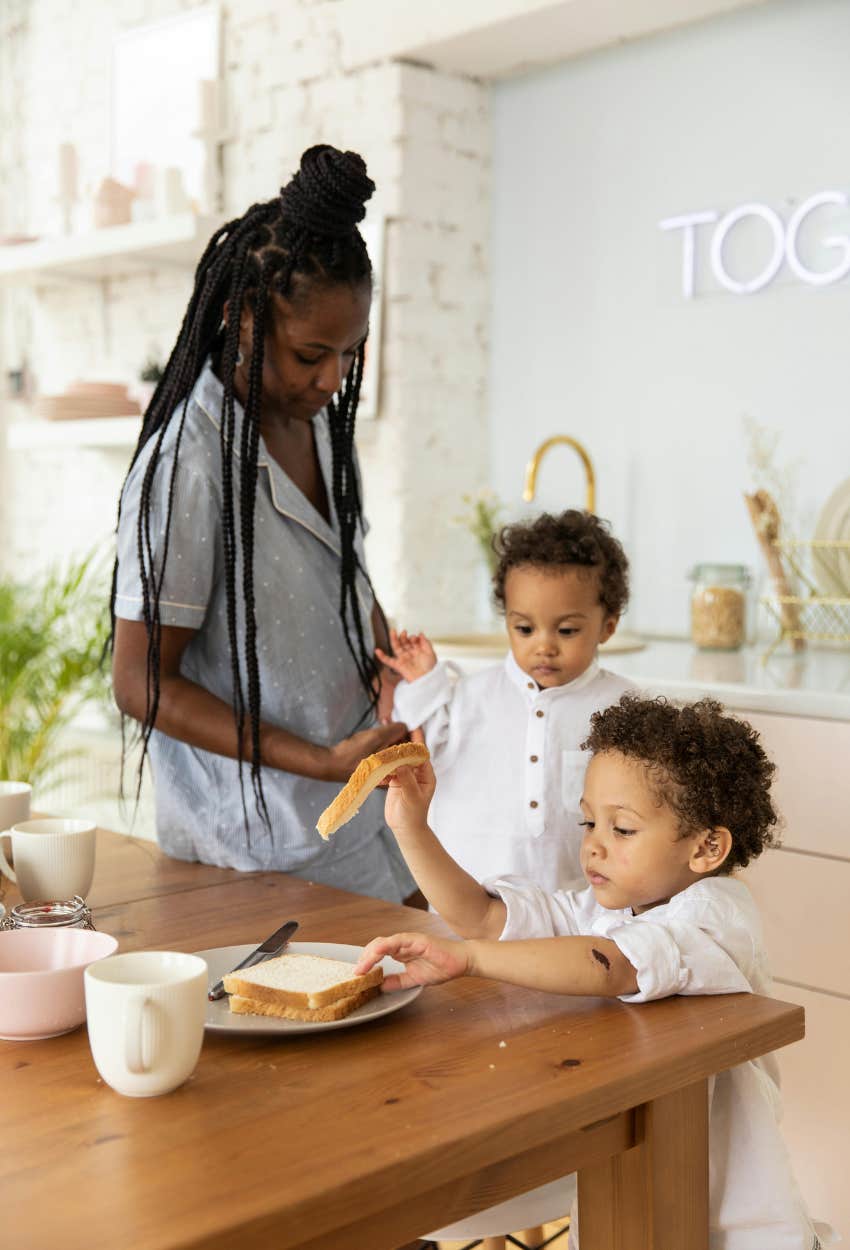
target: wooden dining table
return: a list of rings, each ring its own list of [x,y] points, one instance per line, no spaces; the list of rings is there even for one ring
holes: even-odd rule
[[[802,1008],[755,995],[671,998],[646,1004],[551,995],[472,978],[427,988],[403,1009],[355,1027],[288,1035],[207,1033],[196,1070],[186,1083],[168,1096],[124,1098],[101,1081],[91,1057],[85,1027],[60,1037],[32,1042],[0,1042],[0,1224],[5,1245],[30,1250],[393,1250],[437,1228],[574,1170],[579,1174],[583,1250],[708,1250],[708,1081],[713,1074],[803,1038]],[[447,932],[433,915],[276,873],[249,874],[168,859],[149,841],[99,830],[95,879],[89,900],[97,928],[118,937],[120,951],[147,949],[190,951],[259,942],[290,917],[299,920],[298,940],[362,945],[377,935],[408,929]]]

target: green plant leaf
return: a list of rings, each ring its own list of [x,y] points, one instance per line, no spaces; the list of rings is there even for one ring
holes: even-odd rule
[[[53,566],[27,584],[0,578],[0,776],[44,787],[54,767],[57,737],[87,702],[107,699],[109,683],[101,664],[109,628],[108,602],[111,556],[97,550],[62,567]]]

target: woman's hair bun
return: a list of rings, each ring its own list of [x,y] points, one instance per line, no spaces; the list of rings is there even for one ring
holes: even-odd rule
[[[375,185],[368,175],[365,163],[360,155],[351,151],[344,152],[330,145],[320,144],[307,149],[302,156],[299,170],[280,192],[284,214],[293,225],[309,234],[337,238],[350,233],[365,216],[365,203],[375,190]]]

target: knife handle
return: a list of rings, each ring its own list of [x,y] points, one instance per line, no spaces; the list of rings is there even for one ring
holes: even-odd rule
[[[243,969],[252,967],[258,963],[262,962],[270,956],[266,953],[255,951],[228,973],[230,975]],[[217,1001],[226,995],[222,978],[208,992],[208,999],[211,1001]]]

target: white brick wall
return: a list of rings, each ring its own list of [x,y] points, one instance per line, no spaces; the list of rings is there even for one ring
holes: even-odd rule
[[[372,533],[368,547],[373,580],[386,609],[400,621],[437,631],[471,628],[480,598],[474,541],[451,525],[463,492],[480,486],[487,477],[486,417],[489,197],[489,91],[484,85],[407,64],[377,63],[351,73],[342,70],[338,24],[341,6],[355,0],[239,0],[222,8],[228,139],[223,160],[225,211],[235,214],[271,195],[296,167],[302,149],[323,140],[362,151],[377,185],[380,208],[387,218],[381,415],[358,433]],[[134,24],[172,15],[185,7],[171,0],[120,0],[108,6],[93,0],[6,0],[0,11],[4,82],[0,90],[0,233],[56,229],[55,176],[57,146],[70,138],[77,145],[82,185],[88,195],[109,169],[109,54],[114,34]],[[170,350],[188,294],[188,275],[160,269],[98,287],[70,284],[48,290],[4,292],[0,351],[7,369],[25,352],[42,392],[51,393],[76,377],[100,375],[131,381],[151,349]],[[4,451],[2,457],[6,488],[0,510],[0,570],[25,569],[110,533],[128,452],[120,451]],[[15,415],[7,401],[2,417]]]
[[[462,494],[486,480],[485,388],[487,363],[489,102],[486,88],[406,65],[376,64],[348,74],[339,69],[338,5],[327,0],[279,5],[242,1],[224,10],[228,140],[224,152],[224,210],[235,215],[257,199],[268,198],[296,167],[302,149],[315,141],[329,141],[361,151],[378,186],[379,210],[387,217],[382,395],[380,419],[362,425],[359,438],[372,531],[369,546],[372,577],[385,607],[400,622],[434,631],[470,628],[482,599],[479,561],[472,538],[451,525]],[[112,34],[130,25],[172,15],[180,6],[160,0],[125,0],[107,7],[89,0],[70,6],[56,0],[5,0],[0,19],[0,233],[56,230],[55,175],[57,145],[71,138],[77,145],[81,185],[88,196],[107,171],[109,132],[108,65]],[[1,292],[0,354],[6,367],[18,366],[23,351],[43,393],[54,392],[76,377],[101,376],[131,381],[148,352],[170,350],[189,293],[189,275],[161,268],[93,287],[85,284]],[[58,556],[109,540],[129,451],[120,449],[0,451],[0,571],[22,573]],[[49,800],[58,811],[86,811],[115,828],[128,828],[128,812],[117,804],[118,748],[116,737],[83,727],[70,737],[85,753]],[[150,837],[154,821],[148,785],[134,831]],[[3,420],[22,415],[6,401]]]

